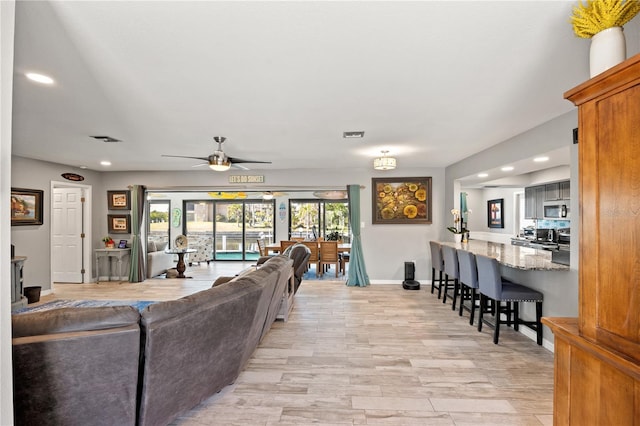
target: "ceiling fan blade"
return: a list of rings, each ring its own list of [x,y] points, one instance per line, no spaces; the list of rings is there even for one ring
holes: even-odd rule
[[[204,160],[202,161],[209,161],[209,157],[203,157],[189,156],[171,155],[162,155],[162,157],[182,158],[183,158]]]
[[[200,164],[193,165],[190,167],[194,168],[206,166],[208,166],[208,163],[198,163]]]
[[[231,157],[227,156],[227,158],[230,162],[234,164],[241,163],[256,163],[271,164],[271,162],[269,161],[260,161],[254,160],[242,159],[234,157]]]
[[[231,168],[246,171],[250,170],[251,169],[247,167],[239,164],[236,164],[232,163],[231,166]]]

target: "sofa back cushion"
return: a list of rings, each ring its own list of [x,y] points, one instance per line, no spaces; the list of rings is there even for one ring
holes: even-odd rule
[[[77,308],[62,308],[28,313],[16,314],[12,315],[12,338],[84,331],[91,331],[113,329],[138,324],[140,317],[138,310],[131,306],[111,306],[109,307]]]
[[[183,412],[188,410],[234,381],[238,376],[243,355],[247,349],[247,344],[260,298],[263,291],[261,286],[249,280],[240,280],[208,289],[180,299],[153,304],[143,310],[141,323],[143,335],[144,355],[139,420],[140,426],[166,424]]]

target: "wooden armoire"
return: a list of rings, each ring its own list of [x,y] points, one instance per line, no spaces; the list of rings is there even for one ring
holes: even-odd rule
[[[547,318],[543,321],[555,334],[555,350],[554,425],[603,425],[607,426],[640,425],[640,55],[637,55],[565,93],[565,98],[578,106],[580,222],[579,318]]]

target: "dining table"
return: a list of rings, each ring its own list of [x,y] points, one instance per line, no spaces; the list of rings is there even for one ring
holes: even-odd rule
[[[341,253],[349,253],[351,249],[351,243],[338,243],[338,252]],[[279,244],[272,244],[266,245],[267,252],[271,252],[276,254],[280,252],[281,250],[281,244],[277,243]],[[316,241],[318,242],[318,248],[319,246],[320,241]],[[303,242],[308,243],[308,240]]]

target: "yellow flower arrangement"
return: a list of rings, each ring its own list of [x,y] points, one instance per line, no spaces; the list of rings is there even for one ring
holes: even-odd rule
[[[635,17],[640,11],[640,1],[636,0],[587,0],[585,5],[579,0],[578,5],[573,8],[573,13],[571,20],[575,34],[579,37],[584,38],[591,38],[596,34],[606,29],[614,27],[621,27]]]

